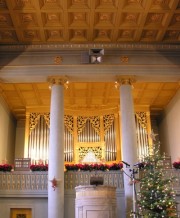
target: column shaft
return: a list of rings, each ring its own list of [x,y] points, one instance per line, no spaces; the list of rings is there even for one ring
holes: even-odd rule
[[[121,122],[121,127],[122,147],[122,160],[130,164],[130,168],[126,168],[126,166],[124,166],[124,172],[125,170],[124,179],[125,200],[127,215],[126,217],[129,217],[130,213],[133,209],[133,188],[132,183],[130,186],[130,179],[126,174],[131,175],[130,169],[132,169],[137,160],[137,142],[136,133],[135,118],[133,100],[132,92],[132,88],[130,84],[125,83],[120,86],[120,102]]]
[[[58,84],[54,84],[51,88],[51,97],[50,120],[50,131],[49,154],[49,159],[48,180],[48,218],[64,218],[64,89],[63,85]],[[57,187],[55,189],[51,186],[53,185],[52,180],[55,179],[57,183]]]

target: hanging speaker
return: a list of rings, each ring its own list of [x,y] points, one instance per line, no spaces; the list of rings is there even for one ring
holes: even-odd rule
[[[102,57],[100,56],[90,56],[90,63],[94,64],[98,64],[102,62]]]
[[[95,55],[96,56],[100,56],[104,55],[104,49],[90,49],[89,52],[90,57],[91,56]]]

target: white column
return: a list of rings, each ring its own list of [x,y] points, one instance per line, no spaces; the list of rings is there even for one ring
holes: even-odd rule
[[[49,77],[48,80],[51,85],[51,95],[50,118],[50,122],[49,153],[48,186],[48,218],[64,218],[64,85],[67,81],[67,77]]]
[[[132,89],[131,83],[134,81],[133,77],[118,77],[118,81],[120,85],[120,100],[121,128],[122,150],[122,160],[129,164],[130,165],[129,169],[124,163],[124,183],[126,211],[129,213],[125,216],[129,218],[130,212],[134,210],[133,205],[133,186],[131,182],[129,177],[125,174],[131,175],[130,169],[133,169],[133,165],[137,162],[137,139],[136,134],[135,117],[133,100]]]

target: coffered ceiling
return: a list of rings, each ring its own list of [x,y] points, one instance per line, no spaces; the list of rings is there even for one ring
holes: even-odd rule
[[[0,45],[43,45],[48,44],[61,45],[84,45],[92,43],[94,44],[123,43],[146,43],[179,44],[180,40],[180,0],[0,0]],[[90,82],[76,82],[70,83],[69,88],[65,90],[65,107],[71,109],[85,109],[110,108],[119,106],[119,92],[114,86],[114,82]],[[36,108],[49,110],[50,100],[50,92],[48,83],[31,83],[30,81],[25,83],[8,83],[0,82],[0,95],[4,98],[10,109],[17,119],[25,118],[25,111],[28,109]],[[168,82],[164,83],[160,82],[136,82],[133,91],[135,105],[147,106],[156,111],[161,110],[168,104],[179,88],[179,82]],[[17,72],[17,66],[13,67]],[[13,69],[10,65],[8,69]]]
[[[68,89],[65,89],[65,108],[71,110],[78,110],[82,109],[85,111],[90,110],[94,110],[95,112],[99,109],[118,108],[120,102],[119,95],[119,89],[115,88],[114,83],[92,83],[85,82],[81,83],[70,83]],[[49,89],[49,83],[18,83],[14,84],[2,83],[0,85],[1,94],[7,103],[10,109],[13,113],[17,119],[25,118],[25,113],[26,109],[30,111],[34,111],[45,112],[49,111],[50,103],[50,97],[51,93]],[[163,109],[169,102],[176,93],[179,88],[179,84],[174,82],[164,83],[153,83],[155,82],[147,83],[138,83],[138,82],[133,85],[133,93],[134,101],[135,105],[141,106],[149,108],[153,111],[158,111]]]
[[[161,42],[176,43],[180,42],[180,0],[0,0],[0,44],[28,44],[61,43],[86,43],[90,42],[97,43],[142,42]]]

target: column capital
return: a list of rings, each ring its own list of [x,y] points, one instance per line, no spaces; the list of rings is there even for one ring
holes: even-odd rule
[[[53,85],[67,85],[69,81],[68,82],[68,77],[66,76],[49,76],[47,79],[48,83],[49,81],[50,87]]]
[[[123,85],[133,85],[131,84],[136,82],[136,79],[134,75],[119,75],[121,76],[116,76],[116,84]]]

